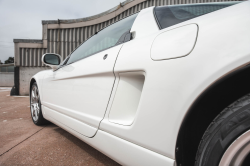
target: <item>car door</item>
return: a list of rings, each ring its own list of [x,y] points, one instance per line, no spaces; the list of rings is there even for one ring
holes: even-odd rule
[[[98,128],[100,121],[103,119],[113,86],[115,79],[113,71],[116,59],[122,46],[123,42],[128,40],[130,35],[128,32],[132,26],[137,14],[126,18],[105,28],[89,39],[71,54],[66,64],[61,67],[57,70],[49,74],[44,77],[42,91],[43,95],[43,99],[42,103],[43,107],[43,111],[52,121],[54,120],[88,137],[94,136]]]

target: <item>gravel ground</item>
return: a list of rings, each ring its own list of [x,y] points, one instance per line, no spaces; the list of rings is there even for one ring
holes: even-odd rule
[[[105,165],[112,166],[118,166],[119,164],[93,148],[69,133],[53,124],[41,127],[34,125],[30,116],[29,99],[28,97],[15,97],[9,96],[10,91],[2,88],[0,88],[0,165],[38,165],[80,165],[101,166]]]

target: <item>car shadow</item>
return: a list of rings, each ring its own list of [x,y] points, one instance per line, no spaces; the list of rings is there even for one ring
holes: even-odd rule
[[[51,124],[46,127],[53,127],[55,132],[59,133],[59,134],[74,144],[78,147],[82,149],[83,151],[87,153],[95,159],[102,163],[103,165],[112,166],[120,166],[120,164],[119,164],[102,153],[95,149],[78,138],[71,134],[65,130],[53,124]]]

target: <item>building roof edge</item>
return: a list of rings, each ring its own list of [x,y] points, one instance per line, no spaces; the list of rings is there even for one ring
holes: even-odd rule
[[[33,39],[13,39],[13,42],[16,43],[43,43],[43,40]]]
[[[106,11],[99,14],[83,18],[73,19],[66,19],[50,20],[42,20],[42,24],[58,24],[62,23],[67,24],[73,23],[84,22],[96,19],[111,13],[126,5],[131,2],[135,0],[127,0],[123,2],[122,2],[117,6]]]

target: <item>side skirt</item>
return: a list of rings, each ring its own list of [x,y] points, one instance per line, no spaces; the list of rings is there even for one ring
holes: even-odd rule
[[[54,119],[54,118],[46,116],[45,112],[44,116],[46,119],[54,123],[70,133],[88,144],[106,155],[122,165],[137,165],[150,166],[154,165],[161,166],[175,166],[175,160],[169,158],[149,150],[132,143],[115,136],[101,130],[98,130],[95,136],[91,138],[85,136],[68,127]]]

